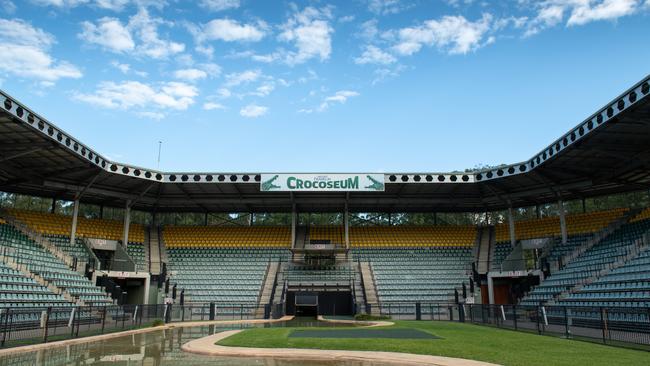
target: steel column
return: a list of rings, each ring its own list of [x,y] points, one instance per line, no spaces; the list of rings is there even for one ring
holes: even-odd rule
[[[73,210],[72,221],[70,237],[70,243],[71,247],[75,247],[76,237],[76,233],[78,217],[79,207],[80,202],[78,198],[74,200]]]
[[[516,236],[515,223],[513,213],[513,208],[509,206],[508,210],[509,228],[509,233],[510,237],[511,247],[514,248],[516,244]]]
[[[562,243],[566,245],[568,238],[566,222],[566,215],[563,201],[559,199],[558,203],[558,207],[560,219],[560,225],[562,237]]]
[[[123,236],[123,246],[125,249],[128,247],[129,229],[130,227],[131,201],[129,200],[126,201],[124,217]]]

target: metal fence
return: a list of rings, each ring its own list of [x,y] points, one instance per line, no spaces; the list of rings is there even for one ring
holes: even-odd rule
[[[584,307],[499,305],[473,304],[420,303],[393,302],[391,303],[382,303],[379,308],[379,314],[398,320],[432,320],[455,321],[492,326],[519,331],[524,331],[573,339],[593,341],[613,345],[638,347],[650,350],[650,308],[614,307]],[[368,314],[373,309],[365,309]]]
[[[272,308],[264,306],[260,307],[254,304],[210,303],[209,304],[163,305],[86,306],[78,307],[73,306],[59,307],[35,308],[0,308],[0,347],[8,347],[75,338],[132,329],[149,325],[156,320],[160,320],[166,323],[209,320],[239,320],[270,317]]]
[[[398,302],[383,302],[379,307],[379,314],[398,320],[447,321],[470,323],[572,339],[585,340],[620,346],[630,346],[650,350],[650,308],[597,307],[531,306],[504,305]],[[253,304],[208,303],[204,304],[168,305],[142,305],[27,308],[0,308],[0,347],[9,347],[95,335],[147,326],[155,320],[160,320],[166,323],[177,322],[219,320],[239,320],[283,317],[286,309],[283,303],[263,306]],[[377,314],[377,310],[367,306],[365,312]]]
[[[598,307],[533,306],[501,305],[465,305],[465,321],[478,324],[483,324],[520,331],[534,332],[540,334],[558,336],[566,338],[595,341],[613,345],[620,345],[641,346],[650,350],[650,308]]]

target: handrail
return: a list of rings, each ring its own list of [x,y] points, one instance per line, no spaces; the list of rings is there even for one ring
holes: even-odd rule
[[[97,270],[101,270],[101,263],[96,255],[93,250],[91,245],[90,245],[86,239],[81,237],[82,238],[78,238],[84,245],[88,251],[91,257],[95,262],[95,267]]]
[[[358,268],[360,276],[360,279],[361,289],[364,296],[364,305],[366,310],[368,307],[368,301],[367,297],[366,290],[365,282],[362,269],[361,266],[361,262],[359,258],[358,261]]]
[[[268,277],[268,273],[270,270],[271,266],[271,262],[270,258],[269,258],[262,282],[260,289],[258,292],[257,298],[257,302],[258,304],[261,299],[261,297],[263,293],[266,283],[266,281]]]
[[[378,295],[378,292],[376,284],[374,270],[371,262],[369,260],[368,264],[368,268],[369,267],[373,282],[373,286],[377,301],[380,306],[382,304]]]
[[[269,299],[268,305],[272,306],[278,282],[278,279],[282,262],[281,260],[278,260],[278,268],[275,273],[273,287],[272,285],[271,295]]]
[[[77,260],[77,266],[83,268],[85,263],[77,258],[66,253],[54,245],[41,233],[33,229],[12,215],[4,209],[0,209],[0,211],[8,222],[12,226],[38,244],[44,249],[52,254],[71,268],[74,268],[74,261]]]

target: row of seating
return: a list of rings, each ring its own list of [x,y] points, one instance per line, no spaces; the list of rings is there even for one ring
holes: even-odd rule
[[[24,210],[9,209],[8,213],[25,223],[34,230],[43,234],[48,235],[69,236],[71,231],[72,223],[72,218],[71,216]],[[77,221],[76,236],[88,238],[97,238],[111,240],[123,240],[123,222],[115,220],[95,219],[89,219],[80,216]],[[144,228],[141,224],[131,223],[129,226],[129,241],[143,243],[144,241]]]
[[[259,293],[270,262],[287,261],[289,257],[289,251],[285,249],[268,248],[246,249],[218,248],[213,247],[201,248],[191,247],[174,247],[168,248],[170,276],[171,283],[176,284],[178,288],[185,290],[186,302],[191,303],[227,302],[234,303],[244,303],[257,305]]]
[[[133,260],[136,265],[140,268],[145,268],[146,264],[145,251],[144,244],[133,242],[129,242],[127,248],[127,253]]]
[[[472,257],[472,248],[467,246],[453,246],[449,247],[439,247],[408,249],[353,249],[354,260],[369,261],[374,274],[377,293],[380,303],[403,302],[444,302],[453,300],[453,291],[463,283],[467,283],[469,270]]]
[[[46,235],[46,236],[50,242],[70,256],[75,257],[83,261],[88,262],[91,255],[88,248],[81,238],[76,238],[75,243],[70,243],[70,237],[66,235]]]
[[[31,272],[40,276],[44,279],[63,289],[70,289],[71,295],[77,295],[81,300],[88,299],[91,304],[112,304],[112,300],[98,287],[89,280],[79,273],[71,269],[62,261],[40,245],[9,224],[0,224],[0,244],[5,250],[5,255],[13,257],[17,264],[24,265]],[[33,305],[37,305],[44,300],[36,296],[30,298],[35,301],[30,302],[28,297],[24,301]],[[33,295],[41,293],[33,293]]]
[[[245,247],[290,247],[291,243],[291,228],[284,226],[252,226],[248,227],[232,226],[166,226],[163,231],[163,235],[166,247],[171,248],[212,247],[230,247],[234,248]]]
[[[166,246],[170,248],[209,247],[228,247],[232,248],[251,247],[291,247],[291,231],[289,227],[274,227],[262,226],[242,227],[220,226],[169,226],[164,228],[163,233]],[[349,232],[350,246],[360,248],[387,247],[431,247],[470,246],[474,245],[476,238],[476,226],[375,226],[373,227],[350,227]],[[334,243],[344,243],[344,230],[342,226],[314,226],[309,228],[309,240],[314,241],[328,241]]]
[[[571,253],[579,247],[583,245],[587,240],[591,239],[595,235],[591,234],[579,234],[568,236],[566,243],[563,243],[560,237],[553,238],[553,245],[547,257],[548,262],[556,261],[565,255]],[[512,249],[510,241],[502,242],[495,243],[492,254],[492,258],[490,262],[490,271],[500,271],[505,258],[511,253]]]
[[[567,215],[566,214],[567,231],[569,235],[592,233],[601,230],[612,222],[625,214],[629,210],[624,208]],[[515,221],[515,235],[518,240],[549,237],[556,237],[561,235],[560,220],[559,216],[551,216],[538,219]],[[505,242],[510,240],[509,224],[508,222],[496,225],[496,242]]]
[[[560,304],[571,305],[576,302],[584,303],[588,302],[595,306],[602,306],[602,302],[617,302],[620,306],[624,306],[631,301],[637,301],[650,300],[650,250],[646,249],[620,267],[613,270],[606,275],[599,278],[595,281],[583,287],[578,291],[571,294],[561,301]]]
[[[316,241],[328,241],[335,244],[345,244],[344,231],[340,226],[313,226],[309,228],[309,240],[313,242]]]
[[[600,272],[625,257],[630,253],[632,245],[650,229],[650,219],[626,224],[594,246],[590,248],[558,271],[554,273],[522,299],[521,304],[528,305],[534,305],[546,302],[556,297],[564,291],[571,289],[580,281],[594,276],[599,276]],[[610,275],[619,275],[629,266],[642,270],[646,267],[637,266],[637,262],[631,261],[611,272]],[[611,303],[611,299],[591,298],[595,301],[591,304],[598,306]],[[577,298],[568,297],[560,303],[569,305],[573,299],[583,303],[585,299],[578,294]],[[630,300],[626,296],[621,296],[621,300]],[[609,275],[598,279],[598,281],[605,280]],[[624,290],[620,293],[624,293],[628,290]]]
[[[62,296],[55,294],[46,287],[39,284],[33,279],[25,276],[22,272],[15,270],[0,262],[0,307],[24,307],[47,306],[58,306],[66,303],[66,300]],[[0,234],[0,244],[5,245],[2,239],[2,235]],[[3,226],[7,224],[0,224],[0,232]]]

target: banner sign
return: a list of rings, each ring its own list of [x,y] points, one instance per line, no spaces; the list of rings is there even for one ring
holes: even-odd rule
[[[87,238],[86,240],[88,241],[93,249],[112,251],[115,251],[118,244],[118,242],[114,240],[101,239],[97,238]]]
[[[330,191],[334,192],[339,191],[384,191],[384,174],[262,174],[260,190],[264,192],[275,191]]]

